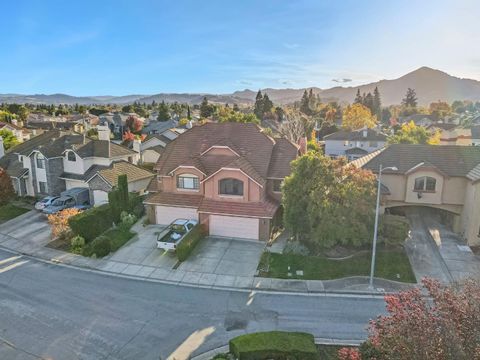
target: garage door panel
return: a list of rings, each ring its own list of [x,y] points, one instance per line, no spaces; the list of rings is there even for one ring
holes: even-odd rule
[[[167,225],[177,219],[189,219],[198,220],[198,214],[196,209],[194,208],[168,207],[170,206],[156,206],[156,224]]]
[[[210,215],[209,220],[209,232],[211,236],[216,236],[251,239],[258,240],[259,238],[259,219],[251,218],[214,215]]]
[[[108,203],[108,193],[104,191],[100,190],[94,190],[93,193],[93,197],[94,205],[97,206]]]

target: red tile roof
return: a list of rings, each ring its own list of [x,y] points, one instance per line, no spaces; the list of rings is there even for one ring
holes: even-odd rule
[[[272,218],[280,205],[279,203],[274,201],[275,200],[268,199],[263,202],[234,202],[218,201],[204,198],[198,210],[200,213],[219,214],[237,216],[268,218]]]
[[[203,195],[183,194],[162,192],[158,192],[148,196],[146,200],[143,202],[147,204],[164,205],[182,207],[187,207],[198,208],[203,198]]]

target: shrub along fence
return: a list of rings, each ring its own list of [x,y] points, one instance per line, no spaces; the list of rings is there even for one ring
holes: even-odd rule
[[[176,254],[179,261],[185,261],[189,256],[193,250],[197,245],[206,235],[206,230],[205,226],[201,224],[197,224],[185,237],[176,248]]]
[[[290,332],[272,331],[270,332],[262,332],[242,335],[230,340],[229,345],[230,353],[234,355],[236,359],[243,360],[263,360],[267,359],[286,360],[318,360],[318,354],[313,335],[307,333],[297,332]]]

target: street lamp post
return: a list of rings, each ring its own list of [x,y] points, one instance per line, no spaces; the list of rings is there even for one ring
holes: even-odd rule
[[[397,171],[398,169],[395,167],[389,167],[383,168],[381,163],[380,164],[378,176],[378,185],[377,190],[376,209],[375,216],[374,233],[372,249],[372,255],[370,275],[368,288],[371,290],[374,290],[373,283],[375,267],[376,249],[377,239],[378,225],[379,211],[380,203],[381,183],[381,179],[382,171],[387,170]]]

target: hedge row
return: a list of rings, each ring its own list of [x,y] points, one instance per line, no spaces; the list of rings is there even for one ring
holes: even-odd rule
[[[264,360],[268,359],[283,360],[318,360],[318,354],[313,335],[307,333],[295,332],[290,332],[273,331],[269,332],[262,332],[242,335],[230,340],[229,345],[230,353],[234,355],[236,359],[243,360]]]
[[[179,261],[185,261],[189,256],[195,247],[206,235],[206,230],[204,225],[197,224],[185,237],[176,248],[176,254]]]
[[[74,234],[79,235],[84,238],[87,243],[91,241],[108,229],[112,226],[113,220],[112,213],[109,205],[105,204],[82,212],[68,219],[68,223]]]

